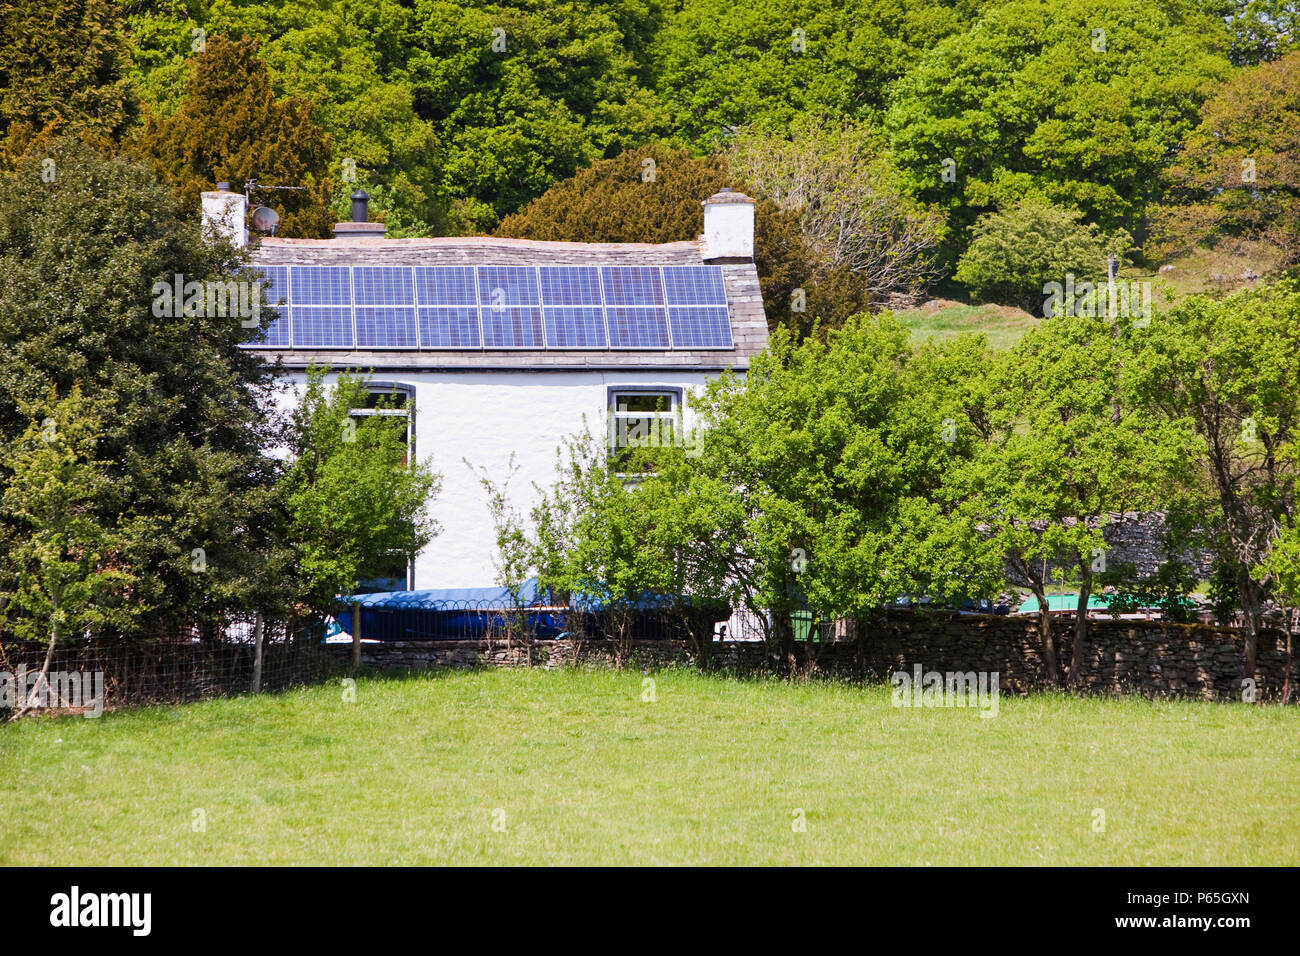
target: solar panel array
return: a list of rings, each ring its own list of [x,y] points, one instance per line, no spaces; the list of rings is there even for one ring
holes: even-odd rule
[[[278,309],[280,317],[270,322],[265,339],[250,346],[280,349],[543,349],[608,350],[731,349],[733,344],[722,271],[718,266],[271,266],[262,269],[267,279],[262,301]]]

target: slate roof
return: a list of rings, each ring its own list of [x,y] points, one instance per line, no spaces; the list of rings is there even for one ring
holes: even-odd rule
[[[751,356],[766,347],[767,327],[755,265],[750,261],[724,261],[716,263],[722,269],[734,344],[730,350],[562,350],[558,349],[386,350],[258,350],[273,362],[279,356],[285,368],[304,368],[310,363],[337,368],[408,370],[492,370],[545,371],[623,369],[681,369],[698,371],[745,370]],[[262,237],[251,259],[255,266],[495,266],[640,266],[704,264],[698,240],[660,244],[551,242],[487,237],[414,238],[410,239],[352,238],[321,240]]]

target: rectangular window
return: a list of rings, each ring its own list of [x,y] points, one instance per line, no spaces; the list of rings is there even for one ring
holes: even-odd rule
[[[413,461],[415,440],[414,421],[414,389],[410,386],[371,383],[363,407],[348,409],[352,418],[380,417],[391,423],[391,427],[399,431],[405,448],[404,465]],[[373,567],[363,568],[359,576],[356,593],[376,593],[410,589],[413,585],[413,555],[399,552],[392,552],[382,557]]]
[[[611,390],[609,401],[609,436],[610,458],[619,474],[634,474],[644,472],[647,466],[647,457],[641,450],[676,445],[681,413],[681,391],[674,389],[628,389]],[[633,462],[639,458],[639,465]]]
[[[391,419],[393,427],[403,432],[406,449],[406,464],[412,460],[414,449],[414,389],[408,386],[371,384],[363,407],[349,409],[350,415],[355,418],[377,416]]]

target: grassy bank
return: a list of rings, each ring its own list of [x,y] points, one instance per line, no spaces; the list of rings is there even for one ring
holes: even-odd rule
[[[285,693],[84,718],[28,719],[0,728],[0,862],[8,864],[515,863],[1278,864],[1300,864],[1300,809],[1293,797],[1300,778],[1300,710],[1292,707],[1073,698],[1055,695],[1003,699],[992,720],[967,709],[903,709],[892,706],[888,687],[725,680],[677,670],[656,674],[652,696],[641,673],[601,671],[487,671],[359,680],[354,704],[345,701],[339,684]]]

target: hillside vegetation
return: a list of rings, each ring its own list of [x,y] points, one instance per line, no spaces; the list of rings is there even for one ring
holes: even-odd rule
[[[1295,4],[1286,0],[847,0],[715,0],[537,3],[530,0],[287,0],[174,0],[159,4],[96,0],[27,0],[0,5],[0,33],[29,40],[0,51],[0,168],[49,157],[52,141],[66,134],[145,159],[191,210],[201,189],[219,180],[302,187],[253,197],[281,208],[285,236],[326,236],[356,187],[365,188],[393,236],[491,233],[598,240],[623,213],[579,214],[597,195],[635,211],[669,207],[650,196],[665,190],[696,204],[721,181],[762,198],[764,291],[770,320],[805,334],[902,294],[936,295],[957,277],[974,300],[1026,307],[1067,270],[1103,276],[1105,249],[1149,273],[1173,263],[1172,281],[1218,293],[1247,267],[1266,277],[1300,262],[1300,57]],[[645,214],[637,227],[616,230],[623,241],[659,239],[668,220]],[[679,240],[699,234],[697,205],[672,231]],[[1241,255],[1239,244],[1268,244],[1269,255]],[[1001,343],[1009,329],[997,320],[986,328]],[[704,165],[680,177],[684,156]]]

